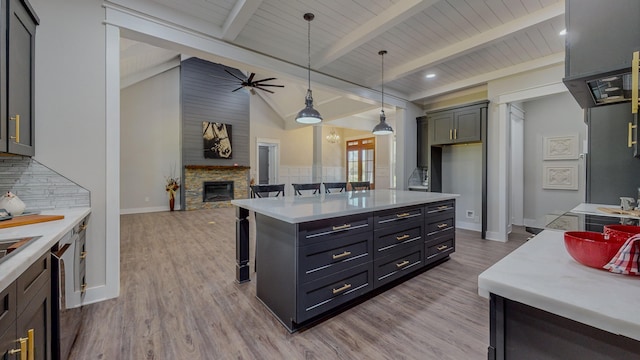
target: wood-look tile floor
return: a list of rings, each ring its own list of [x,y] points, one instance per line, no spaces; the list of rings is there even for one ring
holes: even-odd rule
[[[489,302],[477,294],[477,275],[527,240],[526,232],[514,232],[513,239],[506,243],[482,240],[477,232],[457,230],[457,250],[448,261],[308,329],[292,334],[287,331],[255,296],[255,281],[243,284],[235,284],[235,227],[234,208],[124,215],[121,219],[121,290],[118,298],[86,306],[82,332],[75,343],[70,358],[76,360],[99,359],[447,359],[455,360],[486,359],[489,336]]]

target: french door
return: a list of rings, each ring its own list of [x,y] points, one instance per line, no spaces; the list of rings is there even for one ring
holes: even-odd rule
[[[356,181],[369,181],[371,185],[371,189],[375,188],[374,182],[375,176],[375,137],[347,141],[347,179],[349,182]]]

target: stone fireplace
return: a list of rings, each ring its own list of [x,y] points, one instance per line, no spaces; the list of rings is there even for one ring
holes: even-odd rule
[[[244,199],[249,197],[249,167],[243,166],[218,166],[196,165],[186,165],[183,184],[185,197],[185,210],[209,209],[212,208],[231,207],[230,199]]]

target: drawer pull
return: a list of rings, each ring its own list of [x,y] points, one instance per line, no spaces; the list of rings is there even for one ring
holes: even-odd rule
[[[9,356],[10,355],[14,355],[18,353],[20,353],[20,360],[26,360],[27,358],[27,342],[28,338],[20,338],[17,340],[20,344],[20,349],[12,349],[8,351]]]
[[[444,210],[448,209],[448,205],[444,205],[442,206],[438,206],[438,210]]]
[[[448,226],[446,223],[442,223],[436,226],[440,229],[445,228]]]
[[[409,234],[405,234],[402,236],[397,237],[395,238],[399,241],[409,238],[410,236]]]
[[[342,252],[344,253],[338,254],[333,254],[332,257],[334,260],[338,259],[351,255],[351,252],[347,251]]]
[[[409,262],[410,261],[406,260],[396,264],[397,268],[401,268],[409,264]]]
[[[402,213],[400,214],[396,214],[397,219],[398,218],[401,218],[406,217],[412,215],[409,213]]]
[[[81,286],[81,293],[85,294],[83,293],[85,293],[87,288],[87,284],[85,283],[84,282]]]
[[[34,360],[35,358],[35,337],[34,333],[35,331],[34,329],[30,329],[29,328],[27,337],[28,339],[28,346],[27,359],[30,360]]]
[[[87,252],[86,251],[82,251],[80,255],[80,259],[85,259],[87,255]]]
[[[334,231],[346,229],[351,227],[351,224],[343,224],[345,225],[337,226],[333,226],[332,228]]]
[[[346,283],[341,287],[336,289],[332,289],[332,291],[334,295],[349,289],[353,286],[350,284],[346,284]]]
[[[438,251],[442,251],[448,248],[448,246],[446,245],[440,245],[442,246],[438,246],[437,249]]]

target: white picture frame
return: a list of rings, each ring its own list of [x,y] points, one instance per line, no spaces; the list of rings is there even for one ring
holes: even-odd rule
[[[560,190],[578,190],[578,165],[572,165],[560,164],[556,165],[550,164],[545,164],[543,167],[543,189]]]
[[[579,156],[578,135],[567,135],[563,136],[545,136],[543,146],[543,160],[571,160],[578,159]]]

